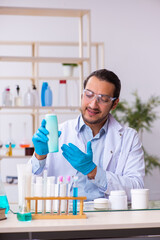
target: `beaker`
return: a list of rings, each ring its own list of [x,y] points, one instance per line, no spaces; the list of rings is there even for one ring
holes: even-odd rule
[[[24,126],[23,133],[24,131],[24,136],[21,142],[20,143],[20,147],[22,148],[26,148],[30,147],[30,143],[28,139],[26,137],[26,122],[24,122]]]
[[[11,148],[15,148],[16,144],[14,140],[12,138],[12,123],[9,123],[9,139],[6,141],[5,146],[7,148],[9,148],[11,145]]]
[[[5,213],[7,214],[9,210],[9,205],[7,197],[5,191],[1,178],[0,176],[0,208],[5,208]]]

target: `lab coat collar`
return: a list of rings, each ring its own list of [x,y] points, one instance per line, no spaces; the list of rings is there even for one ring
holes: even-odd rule
[[[120,144],[121,144],[121,140],[124,132],[124,127],[117,121],[116,120],[110,113],[109,116],[108,121],[109,119],[108,126],[108,130],[105,141],[104,151],[104,155],[106,158],[104,162],[103,161],[103,166],[104,170],[106,170],[112,158],[115,157],[116,151],[117,153],[116,148],[118,149]]]
[[[82,116],[81,114],[78,118],[77,127],[78,132],[80,132],[85,125],[86,127],[86,125],[82,117]],[[99,133],[102,134],[102,132],[107,132],[108,126],[108,118],[107,120],[103,126],[100,130]]]

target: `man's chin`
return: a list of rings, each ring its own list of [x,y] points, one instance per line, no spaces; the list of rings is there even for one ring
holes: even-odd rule
[[[90,124],[96,124],[101,122],[101,119],[94,119],[90,117],[87,118],[82,115],[84,122]]]

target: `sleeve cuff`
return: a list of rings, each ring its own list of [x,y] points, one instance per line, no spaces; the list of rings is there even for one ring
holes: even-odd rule
[[[107,182],[106,171],[105,171],[101,168],[97,166],[97,172],[95,178],[96,179],[92,179],[89,181],[91,181],[101,189],[105,192],[107,189]]]
[[[32,167],[32,172],[35,174],[40,174],[43,170],[46,163],[46,158],[42,160],[38,160],[35,156],[35,154],[34,154],[31,159]]]

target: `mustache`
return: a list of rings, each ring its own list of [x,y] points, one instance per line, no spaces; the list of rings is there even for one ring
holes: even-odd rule
[[[99,108],[95,108],[87,107],[85,108],[88,109],[92,111],[99,112],[100,114],[101,110],[100,112]]]

